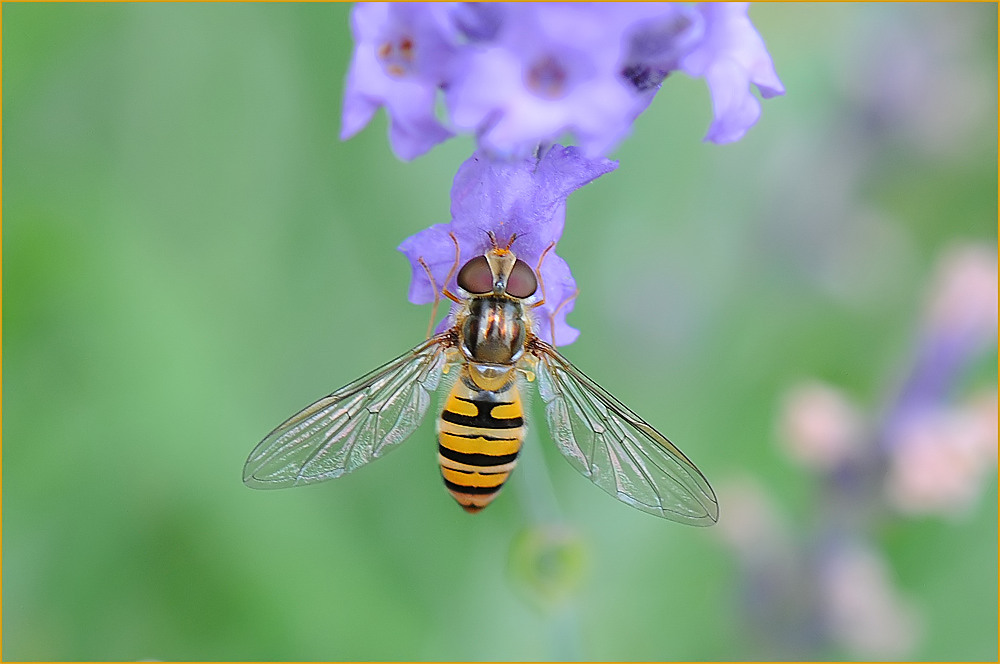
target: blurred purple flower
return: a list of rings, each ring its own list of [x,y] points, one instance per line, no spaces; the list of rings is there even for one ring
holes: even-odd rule
[[[960,244],[948,248],[938,260],[925,307],[914,365],[902,388],[894,410],[890,415],[887,439],[892,439],[894,427],[911,413],[944,402],[961,373],[972,359],[995,345],[998,321],[998,270],[996,249],[976,244]]]
[[[577,148],[554,145],[541,156],[514,161],[496,162],[477,152],[459,168],[452,187],[451,222],[432,226],[408,238],[398,248],[411,262],[413,274],[408,299],[415,304],[431,303],[435,297],[435,287],[456,291],[455,274],[446,285],[444,281],[455,264],[456,240],[460,251],[458,266],[489,249],[490,243],[487,232],[492,231],[501,245],[517,234],[511,250],[536,270],[541,260],[540,275],[546,303],[535,310],[538,320],[537,335],[562,346],[575,340],[580,332],[565,323],[566,314],[572,310],[577,287],[567,264],[553,249],[564,228],[566,198],[576,189],[617,167],[617,162],[605,159],[587,159]],[[433,285],[427,271],[433,275]]]
[[[787,453],[802,465],[831,477],[833,491],[847,491],[856,497],[859,481],[896,511],[906,514],[960,515],[974,507],[995,465],[997,453],[997,391],[993,389],[956,400],[955,392],[968,368],[995,345],[997,329],[997,260],[995,250],[985,245],[963,244],[947,248],[940,258],[929,289],[911,368],[880,418],[867,418],[840,389],[814,381],[796,386],[785,397],[778,426]]]
[[[917,608],[907,596],[896,588],[891,568],[884,554],[864,538],[856,538],[837,543],[821,558],[818,573],[818,595],[824,599],[824,621],[834,641],[864,659],[887,660],[904,659],[913,650],[921,635],[922,617]]]
[[[955,404],[954,393],[968,367],[986,352],[996,348],[997,320],[997,258],[995,248],[977,244],[961,244],[949,247],[939,258],[928,294],[913,366],[884,418],[879,438],[889,462],[885,493],[893,507],[905,513],[961,514],[974,505],[997,460],[997,391]]]
[[[738,140],[760,115],[760,105],[749,89],[755,84],[764,98],[784,93],[762,39],[747,18],[747,3],[704,4],[691,7],[677,3],[594,3],[426,4],[412,3],[396,5],[361,4],[353,12],[353,29],[357,45],[348,78],[342,136],[347,139],[365,125],[379,106],[385,105],[390,116],[392,149],[403,159],[413,158],[452,134],[434,113],[438,90],[442,91],[453,129],[476,133],[480,148],[502,158],[521,158],[571,132],[588,158],[608,154],[630,131],[633,120],[646,108],[668,74],[677,70],[708,80],[715,118],[705,139],[721,143]]]
[[[779,645],[796,644],[801,634],[818,636],[800,652],[792,650],[788,659],[806,659],[820,646],[833,643],[863,658],[896,659],[908,657],[923,634],[921,613],[894,584],[888,559],[877,549],[874,533],[890,510],[900,515],[935,515],[958,518],[977,506],[997,466],[997,392],[993,384],[955,400],[967,370],[994,348],[997,330],[997,260],[995,248],[977,243],[948,247],[938,261],[928,292],[910,371],[881,415],[871,418],[840,389],[814,380],[798,384],[785,395],[778,424],[785,450],[791,458],[817,474],[816,514],[808,519],[815,532],[802,545],[785,544],[764,501],[752,494],[731,497],[727,504],[739,504],[722,533],[740,557],[745,569],[749,616],[760,633],[769,634]],[[781,621],[787,606],[798,607],[790,620]]]
[[[771,650],[753,654],[755,659],[791,660],[814,659],[821,648],[839,647],[862,659],[899,659],[907,657],[922,636],[922,614],[905,593],[897,588],[889,562],[865,533],[852,530],[859,520],[836,518],[832,525],[829,521],[838,505],[822,501],[823,509],[813,523],[827,529],[809,538],[792,536],[792,519],[778,507],[772,495],[759,480],[752,477],[735,477],[720,486],[720,494],[730,508],[717,533],[735,555],[741,568],[743,615],[762,643]]]

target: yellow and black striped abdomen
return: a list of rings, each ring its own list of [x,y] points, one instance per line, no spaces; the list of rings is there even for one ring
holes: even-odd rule
[[[456,382],[446,400],[437,426],[439,445],[439,461],[445,485],[461,506],[468,512],[477,512],[490,503],[501,489],[515,466],[525,433],[522,404],[515,380],[500,391],[484,391],[470,385],[463,374]]]

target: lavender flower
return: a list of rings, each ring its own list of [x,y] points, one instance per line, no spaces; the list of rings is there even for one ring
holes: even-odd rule
[[[715,118],[705,138],[718,144],[739,140],[758,119],[761,111],[760,104],[750,91],[750,84],[756,85],[764,99],[783,94],[784,88],[774,70],[772,61],[761,38],[747,16],[747,3],[704,3],[697,7],[704,23],[704,36],[697,46],[681,60],[680,68],[692,77],[705,77],[711,93]]]
[[[431,303],[435,298],[435,289],[445,286],[454,292],[456,288],[454,272],[446,285],[445,281],[455,264],[457,242],[460,265],[487,250],[491,244],[487,233],[492,231],[500,243],[506,243],[515,233],[517,237],[511,248],[516,255],[539,272],[546,302],[535,310],[538,320],[537,334],[548,341],[564,345],[575,340],[580,333],[565,322],[566,314],[572,310],[576,289],[575,282],[565,261],[555,253],[554,246],[562,234],[565,218],[565,202],[571,192],[617,167],[617,163],[606,159],[587,159],[577,148],[555,145],[541,156],[515,161],[495,162],[477,152],[459,168],[452,187],[451,223],[432,226],[408,238],[398,248],[411,261],[413,273],[408,299],[415,304]]]
[[[970,396],[954,400],[965,370],[993,346],[997,329],[997,260],[994,248],[972,244],[949,247],[942,257],[930,286],[911,371],[879,418],[868,416],[840,389],[814,381],[799,384],[786,394],[779,423],[785,449],[795,461],[817,473],[822,493],[816,502],[823,508],[811,522],[816,531],[808,547],[796,547],[774,534],[775,510],[754,495],[732,495],[727,503],[740,505],[727,521],[723,534],[743,560],[751,591],[766,588],[766,593],[747,597],[758,604],[754,613],[770,619],[776,608],[798,604],[805,607],[787,627],[772,619],[760,629],[793,644],[800,634],[815,634],[823,642],[840,645],[865,658],[894,659],[907,656],[922,635],[921,613],[905,595],[894,587],[890,565],[874,544],[873,525],[889,514],[961,516],[977,504],[997,464],[997,393],[994,386],[977,389]]]
[[[492,40],[472,49],[447,90],[446,101],[456,128],[476,132],[481,147],[496,155],[529,155],[539,143],[551,142],[567,131],[572,132],[588,157],[606,154],[629,132],[632,122],[645,105],[619,75],[622,40],[621,28],[608,22],[632,12],[582,4],[509,4]]]
[[[648,105],[666,77],[675,70],[708,80],[715,116],[705,139],[720,143],[738,140],[760,117],[760,105],[749,89],[754,84],[765,98],[784,93],[762,40],[747,17],[747,3],[704,4],[691,7],[674,3],[530,3],[454,5],[413,3],[396,5],[362,4],[354,9],[352,24],[356,45],[345,94],[342,139],[351,136],[365,126],[379,106],[385,106],[390,117],[390,138],[394,150],[402,159],[411,159],[452,135],[452,130],[474,132],[482,150],[495,157],[519,159],[571,132],[587,157],[606,155],[630,132],[633,121]],[[445,124],[434,114],[439,93],[450,116]]]
[[[759,640],[769,650],[754,654],[757,659],[796,660],[815,658],[816,653],[832,646],[844,649],[862,659],[905,659],[923,635],[922,614],[904,590],[897,587],[889,562],[865,534],[852,529],[857,520],[838,520],[836,526],[809,539],[805,545],[792,535],[791,518],[779,508],[760,481],[749,476],[734,478],[720,487],[720,495],[730,508],[719,524],[721,539],[733,552],[741,569],[743,614]],[[829,517],[830,505],[825,503],[824,517],[816,520],[821,524]]]
[[[883,450],[888,456],[889,465],[885,488],[888,501],[903,513],[961,514],[975,504],[991,471],[996,468],[997,440],[997,396],[994,388],[955,402],[953,394],[967,368],[994,345],[997,331],[997,256],[994,248],[973,244],[949,247],[940,259],[929,292],[913,367],[885,417],[880,434]]]
[[[457,35],[448,17],[445,5],[404,3],[358,3],[352,12],[352,30],[356,44],[346,83],[342,123],[341,139],[346,140],[366,126],[379,106],[385,106],[390,116],[390,142],[398,157],[406,161],[420,155],[452,135],[435,117],[436,89],[444,83],[451,58],[457,53]]]

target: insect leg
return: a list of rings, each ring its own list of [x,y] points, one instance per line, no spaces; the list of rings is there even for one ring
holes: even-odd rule
[[[422,257],[418,257],[418,263],[422,266],[431,282],[434,292],[434,299],[431,313],[426,335],[426,339],[430,339],[437,310],[438,304],[440,300],[440,295],[434,278],[428,266]]]
[[[552,335],[553,346],[557,345],[555,337],[555,318],[560,310],[567,304],[578,296],[579,292],[579,288],[575,288],[572,293],[561,301],[559,305],[555,308],[549,316],[550,328]]]
[[[460,249],[457,239],[453,233],[449,232],[449,236],[452,240],[455,246],[455,260],[448,274],[445,279],[444,284],[439,288],[429,267],[422,257],[418,257],[417,261],[425,271],[431,283],[434,293],[434,299],[426,335],[427,340],[431,338],[438,307],[442,295],[460,304],[461,300],[447,289],[447,285],[453,276],[457,268],[460,257]]]
[[[454,276],[459,266],[460,258],[460,249],[458,241],[453,232],[449,232],[449,236],[454,244],[455,246],[455,258],[452,266],[447,276],[441,290],[442,294],[457,303],[461,303],[463,301],[453,294],[447,289],[447,285]]]
[[[545,291],[544,280],[542,277],[540,269],[545,257],[554,246],[556,242],[550,242],[550,244],[545,248],[541,254],[537,265],[535,271],[541,292],[541,299],[531,305],[532,308],[536,308],[544,304],[546,300]]]

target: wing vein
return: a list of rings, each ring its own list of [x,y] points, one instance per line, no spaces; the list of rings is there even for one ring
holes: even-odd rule
[[[546,406],[546,415],[556,443],[563,455],[583,474],[615,498],[649,513],[675,521],[697,525],[709,525],[717,519],[718,506],[712,489],[696,466],[671,442],[618,400],[577,369],[547,343],[534,338],[529,341],[529,349],[537,360],[538,385]]]
[[[445,351],[452,346],[451,334],[445,333],[425,341],[386,364],[312,404],[287,420],[264,438],[249,456],[244,468],[244,482],[256,488],[273,488],[320,481],[343,475],[373,460],[406,439],[422,422],[431,399],[424,397],[437,389],[445,363]]]

